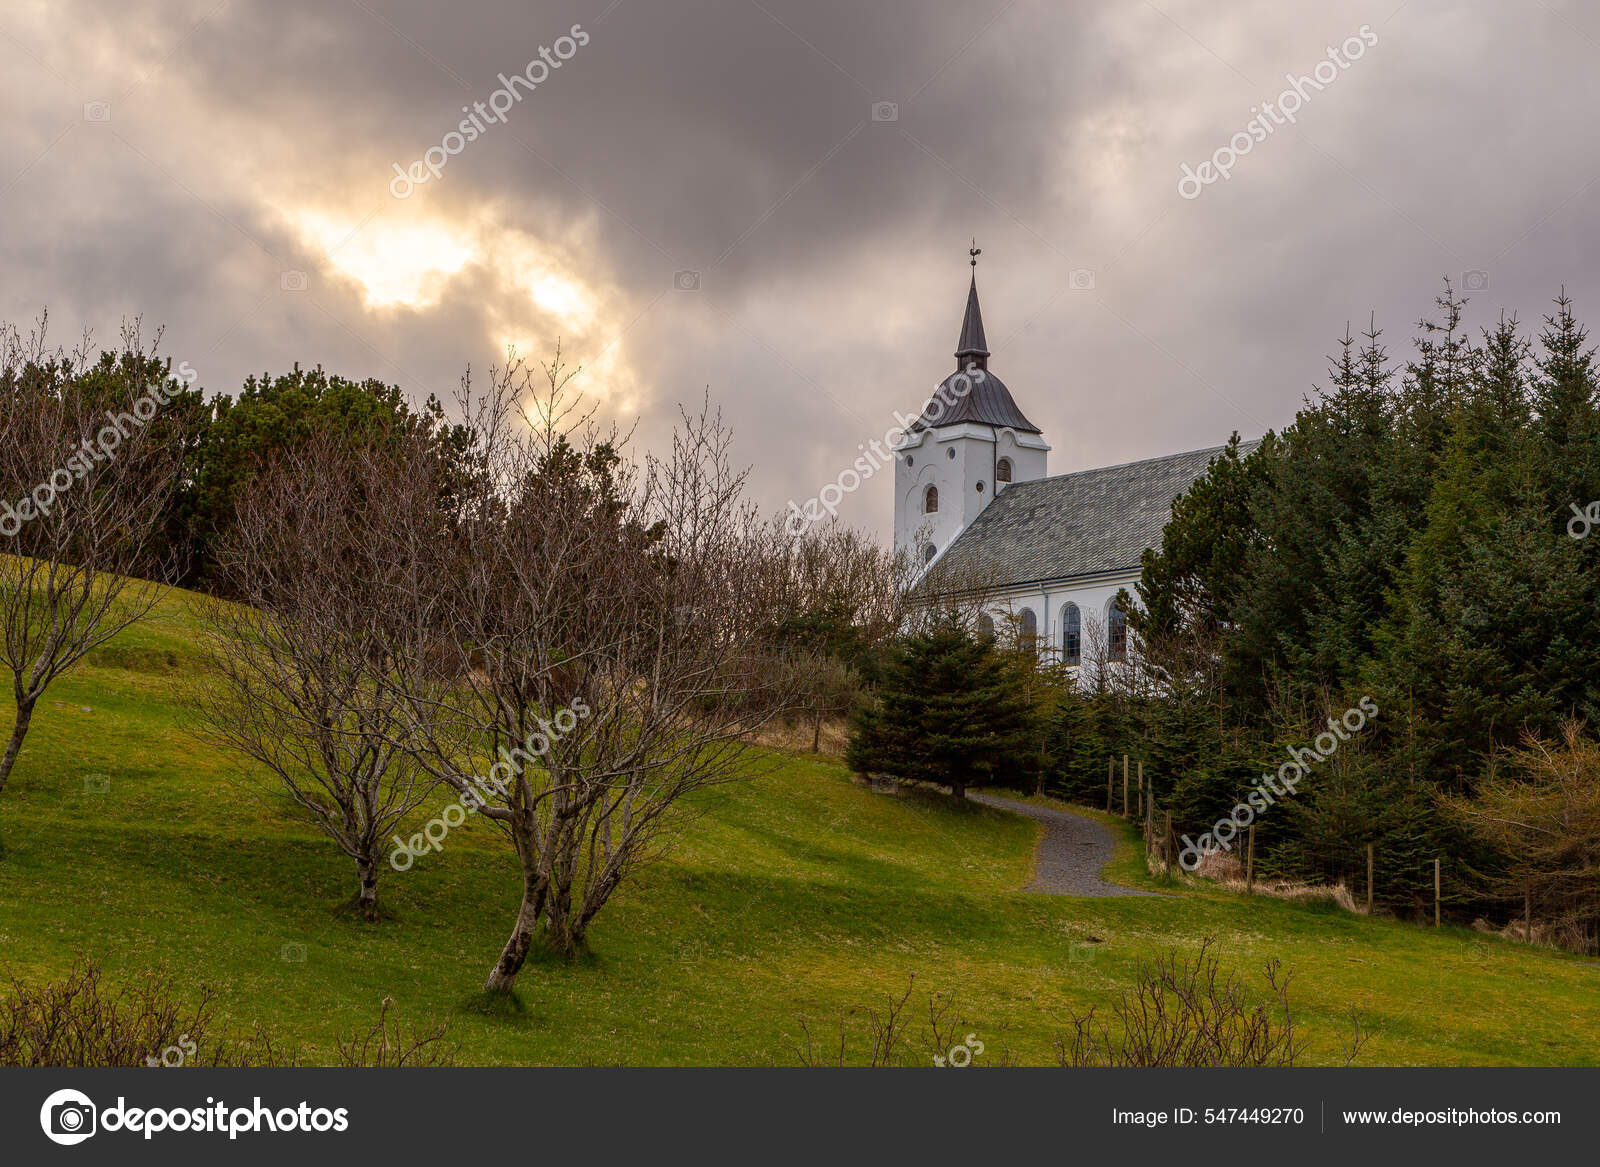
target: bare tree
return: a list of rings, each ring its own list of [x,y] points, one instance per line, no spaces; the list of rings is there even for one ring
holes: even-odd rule
[[[207,601],[202,614],[213,663],[213,677],[198,705],[197,720],[207,735],[262,765],[276,778],[300,812],[356,864],[358,891],[351,904],[369,921],[379,919],[378,877],[388,836],[437,784],[407,749],[403,694],[430,693],[456,681],[438,669],[437,626],[428,607],[412,606],[434,594],[418,580],[434,563],[419,542],[446,537],[430,451],[424,443],[402,437],[394,445],[319,438],[258,473],[239,499],[235,520],[216,552],[222,580],[239,602]]]
[[[460,496],[454,536],[427,585],[446,596],[447,639],[461,654],[461,684],[446,694],[412,693],[410,732],[420,761],[506,836],[521,865],[523,896],[511,933],[485,985],[488,992],[510,991],[538,934],[555,952],[570,955],[584,948],[588,927],[619,885],[665,843],[677,807],[689,793],[746,771],[745,735],[787,708],[782,679],[766,669],[763,636],[781,591],[781,575],[755,513],[742,499],[744,476],[729,466],[729,435],[709,409],[683,419],[668,456],[638,465],[624,459],[625,438],[596,428],[573,393],[559,351],[538,381],[519,360],[492,372],[487,392],[476,392],[467,378],[458,404],[474,435],[469,488]]]
[[[906,612],[903,567],[900,559],[863,533],[834,520],[791,536],[781,515],[768,529],[780,593],[773,598],[771,640],[774,647],[773,668],[791,674],[783,693],[799,695],[812,729],[812,752],[819,752],[824,720],[846,716],[862,697],[862,668],[899,630]]]
[[[151,612],[175,575],[176,561],[162,535],[170,500],[179,480],[183,453],[173,424],[148,424],[181,388],[155,354],[160,338],[145,352],[137,321],[123,328],[123,351],[91,360],[87,333],[73,352],[47,346],[45,319],[25,338],[15,327],[0,328],[0,614],[4,635],[0,658],[11,672],[15,720],[0,763],[0,792],[4,789],[20,753],[38,701],[52,683],[90,653]]]

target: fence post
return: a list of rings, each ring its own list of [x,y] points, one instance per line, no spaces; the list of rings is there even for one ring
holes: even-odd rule
[[[1253,859],[1255,830],[1253,822],[1248,828],[1246,865],[1247,871],[1247,894],[1253,894]]]
[[[1122,760],[1122,817],[1127,818],[1129,810],[1129,756],[1125,753]]]
[[[1440,927],[1441,872],[1440,860],[1437,856],[1434,861],[1435,921],[1435,928]]]
[[[1525,874],[1525,908],[1524,912],[1525,924],[1525,940],[1530,946],[1532,942],[1531,925],[1531,871]]]
[[[1151,850],[1154,838],[1153,827],[1153,795],[1146,797],[1143,804],[1144,816],[1144,831],[1147,859]]]
[[[1165,812],[1164,843],[1164,857],[1166,868],[1170,869],[1176,861],[1175,850],[1175,840],[1173,836],[1172,817],[1170,810]]]
[[[1136,763],[1137,767],[1137,798],[1135,811],[1136,815],[1142,818],[1144,813],[1145,792],[1142,759]]]
[[[1108,757],[1108,776],[1107,791],[1106,812],[1111,813],[1113,809],[1113,798],[1115,767],[1115,756]]]
[[[1373,844],[1369,843],[1367,847],[1367,915],[1371,915],[1373,910],[1374,854]]]

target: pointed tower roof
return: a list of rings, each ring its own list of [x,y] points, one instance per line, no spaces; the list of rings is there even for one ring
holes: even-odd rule
[[[913,432],[956,425],[970,422],[1037,434],[1041,432],[1019,409],[1005,384],[987,368],[989,357],[973,272],[957,352],[957,371],[946,378],[919,417],[909,428]],[[971,253],[974,269],[979,251],[974,243]]]
[[[975,281],[975,270],[969,290],[956,356],[959,370],[970,360],[981,368],[985,367],[989,356]]]

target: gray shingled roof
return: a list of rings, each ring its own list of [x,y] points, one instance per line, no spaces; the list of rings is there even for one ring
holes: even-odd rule
[[[918,418],[910,427],[911,432],[957,425],[967,422],[1011,428],[1020,432],[1037,433],[1041,432],[1021,411],[1005,384],[993,372],[978,370],[968,374],[957,371],[944,381]]]
[[[1138,569],[1143,550],[1158,545],[1174,500],[1194,482],[1225,447],[1214,447],[1121,465],[1012,484],[1006,487],[958,536],[935,564],[920,586],[932,590],[973,586],[999,587]],[[1258,440],[1240,443],[1241,456],[1256,448]]]

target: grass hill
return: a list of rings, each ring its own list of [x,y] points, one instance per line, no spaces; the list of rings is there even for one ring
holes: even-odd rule
[[[211,985],[225,1026],[242,1032],[258,1021],[318,1061],[392,995],[408,1022],[448,1021],[468,1064],[794,1064],[804,1016],[816,1033],[833,1034],[916,976],[912,1008],[925,1011],[927,991],[953,992],[962,1028],[1026,1064],[1051,1063],[1051,1044],[1074,1010],[1109,1004],[1156,952],[1216,936],[1225,965],[1251,977],[1274,955],[1293,972],[1292,996],[1313,1062],[1338,1061],[1347,1005],[1364,1009],[1373,1034],[1363,1064],[1594,1064],[1600,1061],[1600,969],[1589,962],[1452,928],[1434,929],[1216,890],[1097,900],[1025,895],[1037,828],[1018,817],[934,797],[893,798],[858,788],[835,762],[779,752],[756,777],[697,796],[669,855],[625,886],[592,929],[593,957],[573,964],[531,964],[520,979],[521,1010],[487,1014],[469,1007],[509,928],[519,890],[515,864],[498,837],[478,823],[453,832],[445,849],[402,874],[385,870],[381,894],[394,919],[367,926],[336,910],[353,892],[353,868],[323,838],[289,818],[287,802],[258,776],[184,732],[185,695],[201,667],[189,595],[174,593],[151,621],[122,636],[47,694],[0,810],[0,972],[30,980],[56,976],[84,954],[118,977],[164,968],[186,994]],[[1130,845],[1113,866],[1116,879],[1151,887]]]

